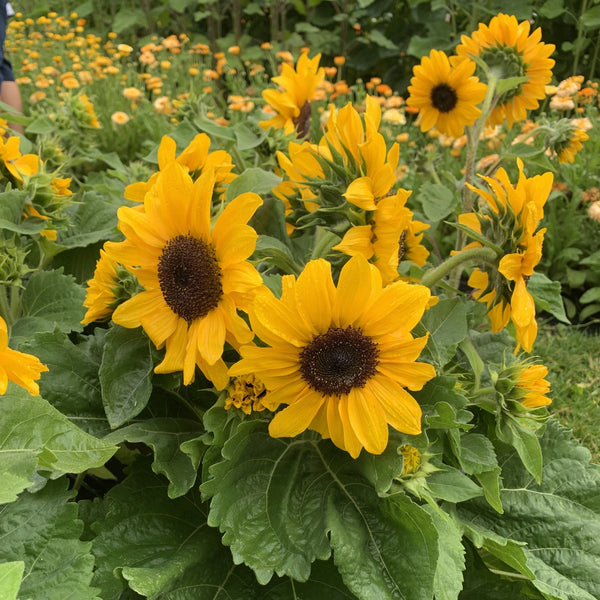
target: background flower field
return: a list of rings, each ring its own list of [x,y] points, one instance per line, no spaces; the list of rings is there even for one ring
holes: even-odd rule
[[[594,5],[565,2],[524,3],[336,2],[198,2],[194,0],[35,3],[22,0],[8,26],[6,46],[24,99],[24,117],[2,113],[0,228],[0,314],[7,327],[0,332],[0,474],[0,595],[4,598],[241,598],[480,598],[587,599],[600,598],[599,408],[600,222],[598,57],[600,16]],[[536,75],[526,71],[496,80],[484,54],[450,83],[464,90],[471,121],[439,120],[429,77],[461,67],[444,56],[500,11],[541,30],[531,62],[553,73],[524,117],[485,121],[485,102],[517,97]],[[308,363],[343,338],[360,356],[365,369],[351,379],[324,381],[325,371]],[[186,261],[191,253],[214,273],[193,304],[179,303],[183,280],[164,275]],[[515,275],[503,259],[537,255]],[[290,388],[314,403],[295,410]],[[24,136],[10,134],[10,122],[24,125]],[[315,336],[298,357],[294,347]],[[535,307],[524,323],[523,302]]]

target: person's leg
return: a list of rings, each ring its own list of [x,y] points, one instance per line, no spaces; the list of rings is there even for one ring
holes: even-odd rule
[[[18,84],[14,81],[10,81],[4,80],[1,85],[0,90],[0,100],[14,109],[14,112],[20,115],[22,114],[22,100]],[[23,129],[22,125],[15,123],[11,123],[9,119],[7,119],[9,126],[18,133],[23,133]]]

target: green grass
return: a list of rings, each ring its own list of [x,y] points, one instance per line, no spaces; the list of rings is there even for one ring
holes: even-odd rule
[[[572,429],[575,435],[592,453],[594,462],[600,462],[600,335],[572,326],[546,324],[541,326],[533,351],[549,369],[548,379],[551,384],[550,396],[553,400],[550,410],[564,425]]]

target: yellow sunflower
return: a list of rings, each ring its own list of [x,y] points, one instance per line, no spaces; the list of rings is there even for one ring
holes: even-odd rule
[[[484,201],[478,213],[459,215],[459,222],[487,238],[504,252],[500,259],[497,270],[487,266],[482,269],[475,269],[469,279],[469,285],[475,289],[474,295],[476,299],[487,304],[493,332],[499,332],[511,320],[516,328],[517,351],[521,345],[525,351],[530,352],[537,334],[534,299],[527,290],[526,283],[541,259],[543,239],[546,229],[537,229],[544,213],[544,206],[552,187],[553,175],[549,172],[529,178],[524,175],[523,163],[518,159],[519,178],[516,184],[512,184],[506,171],[501,167],[493,178],[482,176],[492,191],[483,190],[467,184]],[[466,247],[482,246],[479,242],[473,242]]]
[[[540,27],[530,34],[530,23],[526,21],[518,22],[515,16],[500,13],[491,19],[489,25],[480,23],[478,29],[470,37],[463,35],[456,51],[458,56],[463,58],[480,57],[490,69],[496,71],[502,79],[514,77],[526,77],[527,81],[507,92],[502,96],[489,117],[489,123],[493,125],[501,124],[505,118],[509,128],[515,122],[526,119],[527,110],[539,108],[539,101],[546,97],[545,87],[551,80],[554,61],[549,58],[555,48],[555,45],[542,43]]]
[[[97,262],[93,277],[92,279],[88,280],[86,298],[83,304],[88,310],[81,322],[87,324],[97,321],[108,319],[111,315],[117,303],[117,295],[119,287],[118,279],[118,275],[116,270],[117,266],[107,255],[104,250],[100,250],[100,257]]]
[[[233,180],[236,176],[232,171],[234,167],[231,155],[223,150],[209,151],[211,141],[209,136],[204,133],[197,134],[186,148],[176,155],[176,143],[174,139],[166,135],[162,137],[157,153],[159,171],[163,169],[171,162],[176,162],[185,168],[188,172],[201,174],[206,169],[214,169],[217,189]],[[147,182],[137,182],[126,187],[124,195],[126,199],[139,202],[143,202],[146,195],[155,183],[158,173],[154,173]]]
[[[398,278],[398,265],[402,259],[407,259],[419,266],[423,266],[429,256],[429,252],[421,243],[423,235],[422,231],[428,228],[427,224],[413,220],[413,213],[406,206],[406,201],[412,192],[401,189],[395,195],[382,198],[378,203],[373,215],[370,225],[352,227],[346,233],[341,242],[332,248],[350,256],[361,254],[367,259],[373,259],[373,263],[380,271],[385,286]]]
[[[550,389],[550,384],[545,378],[548,373],[548,369],[543,365],[532,365],[522,369],[517,378],[516,385],[519,391],[520,399],[521,404],[526,408],[533,409],[551,404],[551,399],[546,396]]]
[[[420,65],[416,65],[413,70],[414,76],[408,89],[410,95],[407,101],[407,106],[419,109],[421,130],[426,131],[435,127],[441,132],[456,138],[462,137],[465,126],[471,126],[482,113],[477,106],[485,98],[487,86],[474,76],[476,65],[473,61],[461,61],[453,66],[445,53],[434,49],[429,55],[422,58]]]
[[[23,176],[29,177],[38,172],[40,163],[39,157],[34,154],[28,154],[22,155],[19,149],[21,139],[17,136],[13,136],[5,140],[0,140],[0,157],[6,168],[19,184],[23,184]]]
[[[361,255],[351,258],[342,269],[337,286],[333,283],[330,263],[322,259],[310,261],[297,279],[288,275],[283,277],[281,300],[267,290],[258,295],[249,313],[252,329],[266,346],[245,345],[241,349],[242,359],[231,367],[229,375],[255,374],[264,384],[268,392],[262,400],[263,405],[274,412],[281,404],[289,405],[277,413],[268,426],[272,437],[294,437],[308,428],[316,431],[355,458],[363,449],[372,454],[381,454],[388,443],[388,425],[409,435],[421,432],[421,409],[407,389],[418,390],[436,374],[432,365],[416,361],[427,341],[427,336],[415,339],[410,333],[425,312],[430,296],[429,288],[400,281],[384,287],[378,270]]]
[[[113,322],[132,329],[141,325],[157,348],[166,347],[165,358],[154,370],[158,373],[183,371],[184,385],[194,380],[196,364],[219,390],[228,384],[227,369],[222,357],[225,341],[236,347],[251,340],[254,336],[236,309],[247,307],[262,282],[261,276],[247,260],[254,250],[258,234],[246,223],[263,201],[254,193],[244,193],[230,202],[211,227],[211,203],[216,176],[212,170],[205,171],[194,183],[184,167],[172,161],[158,175],[152,194],[147,195],[144,212],[123,206],[118,210],[119,226],[126,238],[123,242],[107,243],[105,248],[108,256],[134,274],[144,290],[118,306],[113,314]]]
[[[6,392],[9,380],[24,388],[32,395],[37,396],[39,393],[39,387],[36,382],[40,377],[42,372],[48,371],[48,369],[37,357],[14,350],[8,347],[8,330],[6,322],[0,316],[0,396]]]
[[[325,75],[323,68],[318,68],[321,55],[318,54],[310,60],[306,52],[301,54],[295,69],[287,63],[282,63],[282,74],[272,78],[272,81],[280,86],[282,90],[267,89],[262,92],[263,99],[276,110],[276,115],[268,120],[259,122],[260,126],[266,129],[270,127],[277,128],[283,128],[287,135],[296,130],[300,136],[305,136],[308,132],[308,126],[310,115],[310,102],[314,97],[317,87],[323,80]]]
[[[558,158],[558,162],[562,164],[567,163],[574,163],[575,155],[583,148],[583,142],[587,141],[589,138],[588,134],[583,130],[575,127],[573,133],[565,145],[561,149],[557,151]]]

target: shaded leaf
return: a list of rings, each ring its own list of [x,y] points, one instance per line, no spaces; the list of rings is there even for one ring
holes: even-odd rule
[[[24,561],[26,575],[22,580],[19,596],[24,599],[47,600],[98,600],[97,589],[90,587],[94,562],[94,558],[90,551],[91,543],[79,541],[84,524],[77,518],[77,504],[69,501],[75,495],[67,489],[67,478],[46,482],[45,487],[34,494],[26,492],[16,502],[0,507],[0,562]]]

